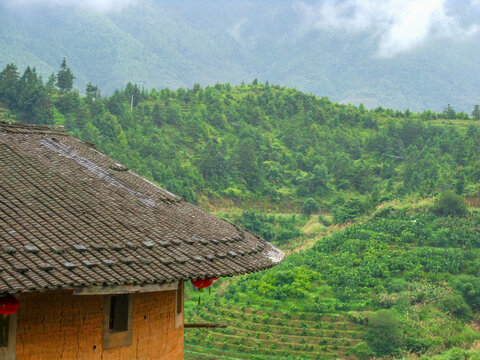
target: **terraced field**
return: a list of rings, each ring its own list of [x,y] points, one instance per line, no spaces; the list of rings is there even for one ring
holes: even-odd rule
[[[312,312],[300,313],[293,312],[287,308],[281,308],[276,301],[272,301],[271,307],[264,302],[256,304],[254,300],[239,297],[234,300],[225,300],[220,292],[210,297],[202,295],[202,302],[200,306],[194,304],[193,296],[186,306],[186,322],[205,323],[217,323],[226,324],[228,328],[198,329],[185,329],[185,359],[325,359],[340,358],[344,359],[353,358],[352,348],[363,341],[364,327],[348,320],[346,314],[317,314]]]

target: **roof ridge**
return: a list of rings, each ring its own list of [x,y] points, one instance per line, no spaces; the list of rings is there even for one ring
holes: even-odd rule
[[[0,121],[0,132],[16,133],[27,134],[31,133],[40,134],[53,134],[57,135],[70,136],[63,125],[47,125],[31,124],[15,123],[11,123]]]

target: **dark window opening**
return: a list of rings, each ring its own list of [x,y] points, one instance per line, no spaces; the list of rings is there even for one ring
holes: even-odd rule
[[[8,347],[8,342],[9,324],[9,316],[0,316],[0,347]]]
[[[110,331],[128,331],[129,303],[129,297],[126,293],[121,295],[112,295],[110,298],[110,305],[109,326]]]
[[[104,349],[111,349],[123,346],[131,345],[132,339],[132,319],[134,296],[131,294],[122,294],[120,295],[109,295],[105,296],[104,315],[103,346]]]

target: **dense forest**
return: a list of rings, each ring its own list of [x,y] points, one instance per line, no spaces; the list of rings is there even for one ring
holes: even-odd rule
[[[234,279],[221,279],[214,294],[202,294],[202,303],[198,306],[194,290],[188,290],[187,317],[227,322],[230,327],[201,334],[196,330],[186,331],[186,358],[204,358],[209,354],[222,358],[366,358],[371,356],[418,357],[423,355],[445,359],[472,359],[480,356],[476,349],[480,336],[477,326],[480,285],[480,215],[478,208],[480,169],[480,107],[475,105],[470,113],[458,112],[447,103],[443,112],[425,111],[418,113],[340,104],[292,89],[257,81],[233,87],[228,84],[173,90],[146,90],[132,83],[108,96],[102,96],[99,87],[89,83],[83,96],[72,88],[75,77],[64,58],[58,71],[45,80],[30,66],[21,73],[15,64],[9,64],[0,74],[0,120],[38,124],[63,125],[72,135],[90,143],[130,168],[219,216],[238,223],[290,253],[284,263],[268,271]]]
[[[197,202],[197,194],[243,200],[261,200],[270,204],[294,204],[311,197],[322,206],[336,211],[336,219],[343,221],[382,202],[414,194],[424,197],[449,189],[468,195],[476,194],[480,167],[478,126],[474,120],[480,120],[480,109],[476,105],[471,114],[456,111],[448,104],[442,113],[427,111],[416,114],[380,108],[368,110],[362,106],[342,105],[294,90],[256,82],[236,87],[221,83],[204,89],[197,85],[190,89],[148,91],[130,83],[109,97],[102,97],[97,86],[88,83],[84,97],[72,89],[74,77],[64,60],[59,71],[44,82],[33,68],[27,67],[21,76],[15,65],[9,64],[0,74],[0,100],[10,112],[11,117],[22,122],[64,125],[73,134],[84,141],[94,143],[103,151],[170,190]],[[455,119],[464,120],[464,128],[437,125]]]

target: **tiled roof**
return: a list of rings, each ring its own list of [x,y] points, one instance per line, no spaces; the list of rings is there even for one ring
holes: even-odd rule
[[[283,260],[284,254],[273,245],[234,225],[211,215],[131,171],[100,152],[91,145],[81,142],[57,127],[0,124],[0,293],[12,293],[38,290],[98,286],[159,284],[208,277],[222,277],[253,272],[274,266]]]

